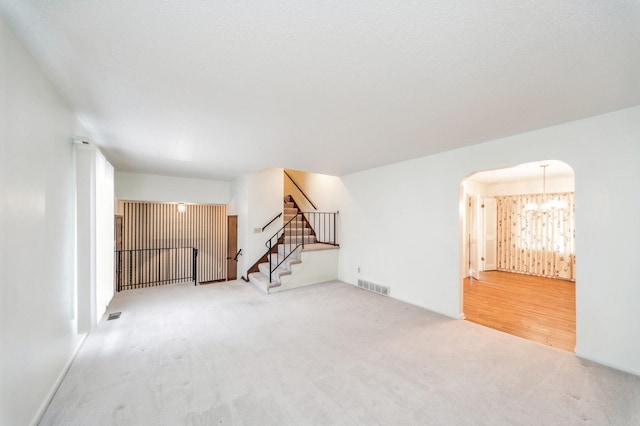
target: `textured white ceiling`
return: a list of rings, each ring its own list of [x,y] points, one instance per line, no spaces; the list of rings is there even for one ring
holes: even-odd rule
[[[190,1],[127,0],[93,1],[63,0],[0,0],[2,12],[82,119],[118,170],[226,180],[271,166],[338,175],[498,138],[640,104],[640,8],[638,0],[523,0],[507,2],[473,0],[393,1],[194,0]]]

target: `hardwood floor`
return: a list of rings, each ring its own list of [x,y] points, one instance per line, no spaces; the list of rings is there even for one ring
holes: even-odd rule
[[[575,345],[575,282],[496,271],[488,271],[480,274],[479,279],[464,279],[463,311],[467,320],[530,340],[569,351],[574,351]]]

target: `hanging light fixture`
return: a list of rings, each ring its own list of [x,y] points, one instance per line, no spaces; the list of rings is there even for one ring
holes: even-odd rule
[[[177,207],[177,211],[180,213],[183,213],[185,211],[186,207],[184,203],[178,203]]]
[[[547,200],[546,193],[546,170],[549,164],[541,164],[540,166],[543,170],[543,190],[542,195],[543,203],[540,205],[534,202],[529,202],[524,206],[524,210],[528,211],[544,213],[548,212],[552,210],[562,209],[566,209],[568,206],[567,202],[563,200],[559,200],[555,199],[551,200]]]

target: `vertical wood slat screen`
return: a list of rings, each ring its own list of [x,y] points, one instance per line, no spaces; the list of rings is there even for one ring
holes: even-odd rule
[[[198,249],[198,282],[221,280],[226,279],[227,235],[227,217],[226,206],[220,205],[185,205],[185,211],[181,213],[177,211],[177,204],[123,201],[122,236],[122,250],[186,247],[194,247]]]

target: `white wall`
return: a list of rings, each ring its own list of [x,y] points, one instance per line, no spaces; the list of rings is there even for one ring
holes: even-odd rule
[[[247,243],[245,260],[247,268],[254,264],[267,250],[265,244],[266,240],[275,234],[283,225],[282,216],[276,220],[263,232],[256,232],[257,228],[262,228],[279,213],[283,211],[284,196],[283,191],[283,168],[268,168],[249,176],[248,199]],[[242,275],[246,276],[246,269],[242,269]]]
[[[332,249],[330,250],[320,250],[304,251],[300,253],[300,257],[301,263],[291,265],[291,274],[280,277],[281,285],[270,289],[270,293],[285,291],[292,289],[337,279],[338,265],[338,249]]]
[[[115,291],[114,278],[114,252],[115,248],[114,233],[114,168],[98,150],[96,156],[96,274],[96,320],[99,321],[113,297]]]
[[[265,231],[256,232],[256,228],[261,228],[283,210],[283,168],[268,168],[256,173],[243,176],[232,183],[232,200],[229,206],[229,215],[238,214],[238,249],[242,249],[242,254],[238,262],[238,276],[247,278],[247,271],[267,250],[265,244],[266,240],[282,227],[282,216],[273,222]]]
[[[37,420],[83,337],[77,333],[74,276],[74,221],[73,158],[72,137],[82,131],[73,112],[53,88],[0,15],[0,301],[0,425],[27,425]]]
[[[468,195],[483,195],[487,194],[487,185],[467,179],[462,182],[464,192]]]
[[[238,217],[237,224],[237,249],[243,251],[238,258],[237,271],[238,278],[243,276],[248,268],[251,266],[246,264],[249,262],[246,251],[248,244],[249,229],[248,220],[248,202],[249,180],[249,175],[244,175],[232,182],[231,187],[231,199],[228,208],[228,216],[236,215]]]
[[[77,293],[77,321],[78,331],[82,333],[88,333],[97,323],[96,286],[96,196],[95,149],[91,146],[75,145],[75,190],[76,243],[77,269],[76,279]]]
[[[231,197],[231,186],[230,182],[164,176],[123,172],[117,171],[115,177],[115,185],[116,197],[121,200],[136,201],[171,202],[178,202],[208,204],[229,204]]]
[[[76,185],[77,251],[78,330],[83,333],[92,330],[97,324],[104,313],[114,294],[114,169],[95,145],[75,144]]]
[[[339,210],[340,196],[343,189],[342,181],[339,177],[287,169],[287,172],[315,205],[318,212],[335,212]],[[284,194],[293,196],[297,204],[302,211],[316,211],[295,186],[288,177],[284,176]]]
[[[461,314],[461,275],[460,260],[463,252],[460,242],[460,184],[471,172],[493,169],[551,158],[567,162],[575,172],[576,201],[579,211],[576,219],[577,239],[577,274],[576,293],[577,315],[577,355],[640,375],[640,329],[636,325],[640,287],[636,281],[637,247],[640,237],[640,200],[637,186],[640,181],[640,106],[612,113],[388,166],[344,176],[345,191],[341,208],[342,232],[340,255],[340,279],[353,284],[361,277],[376,283],[390,285],[392,296],[455,318]]]

